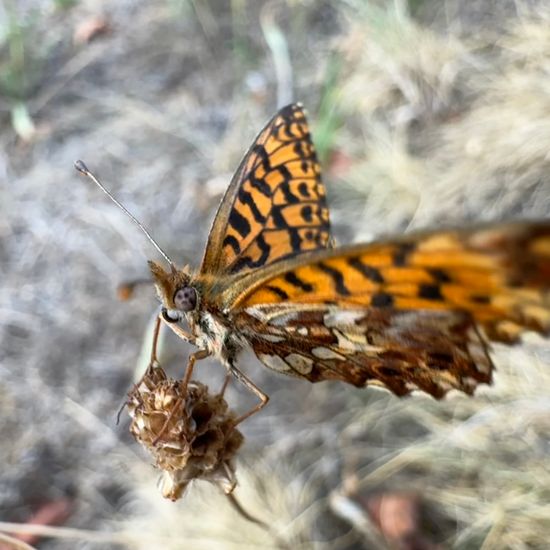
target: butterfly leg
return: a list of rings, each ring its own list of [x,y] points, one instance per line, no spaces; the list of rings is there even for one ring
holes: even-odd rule
[[[150,361],[145,371],[138,381],[132,385],[132,390],[128,393],[128,397],[137,392],[145,377],[151,374],[154,368],[154,366],[158,364],[157,355],[158,342],[159,338],[161,322],[161,317],[159,314],[155,321],[151,346],[151,350]],[[116,424],[118,425],[120,421],[120,417],[123,409],[128,405],[129,401],[127,399],[120,407],[116,416]]]
[[[194,369],[194,365],[196,361],[207,357],[211,354],[206,350],[199,350],[193,353],[189,356],[187,365],[182,382],[182,390],[183,396],[179,398],[177,402],[172,409],[163,426],[157,436],[151,444],[156,445],[163,435],[169,424],[172,420],[174,416],[180,412],[185,399],[185,394]]]
[[[148,366],[146,370],[137,383],[134,384],[134,390],[138,388],[142,384],[143,380],[152,370],[154,366],[158,364],[157,355],[158,343],[160,332],[161,320],[162,320],[160,315],[158,315],[155,321],[151,346],[151,350],[150,361]],[[120,410],[117,418],[117,420],[120,415]],[[126,405],[124,404],[122,408]]]
[[[151,354],[150,365],[151,365],[157,362],[157,352],[159,336],[160,332],[161,321],[161,317],[159,314],[156,319],[153,331],[153,335],[151,347]]]
[[[211,354],[206,350],[199,350],[189,355],[188,361],[184,376],[182,381],[183,391],[185,392],[188,384],[191,378],[194,369],[195,361],[203,359],[209,356]]]
[[[227,372],[223,384],[219,392],[219,396],[222,397],[224,396],[228,384],[232,377],[231,373]]]
[[[260,399],[260,403],[247,412],[240,416],[235,420],[233,425],[234,427],[249,417],[258,412],[265,406],[266,406],[269,400],[269,396],[263,392],[243,373],[233,365],[231,364],[229,368],[229,373],[233,376],[250,391],[256,395]]]

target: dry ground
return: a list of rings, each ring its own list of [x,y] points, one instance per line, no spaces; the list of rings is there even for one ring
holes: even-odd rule
[[[293,548],[385,548],[363,508],[377,495],[401,492],[421,498],[425,518],[419,528],[425,540],[444,548],[545,548],[550,536],[550,343],[530,334],[521,348],[495,348],[496,381],[471,399],[457,394],[440,403],[427,398],[399,400],[389,395],[327,383],[314,386],[275,375],[247,356],[242,367],[273,397],[267,409],[242,425],[247,439],[238,467],[242,505],[272,525],[277,538],[238,517],[215,489],[199,484],[179,503],[164,502],[155,486],[157,473],[127,432],[127,417],[117,427],[115,415],[136,373],[140,346],[156,302],[151,289],[144,289],[128,304],[117,301],[115,287],[123,280],[147,275],[146,260],[156,254],[133,225],[72,169],[73,160],[83,158],[179,263],[198,263],[215,208],[245,147],[278,105],[296,99],[307,105],[324,168],[335,232],[340,243],[431,225],[548,215],[550,203],[550,12],[544,2],[427,0],[385,2],[345,1],[200,2],[196,1],[4,0],[0,7],[0,339],[0,521],[24,522],[49,503],[70,499],[70,513],[63,530],[37,544],[41,548],[268,548],[286,544]],[[176,375],[190,349],[167,337],[163,359]],[[201,377],[213,386],[221,381],[221,367],[210,361],[201,367]],[[239,410],[249,404],[248,396],[233,386],[228,396]],[[89,24],[104,16],[109,28],[89,41]]]

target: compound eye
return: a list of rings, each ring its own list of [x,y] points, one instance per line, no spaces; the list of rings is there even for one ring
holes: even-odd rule
[[[161,313],[164,320],[170,323],[174,323],[179,321],[180,319],[180,313],[172,310],[168,310],[165,308],[163,308]]]
[[[184,287],[178,290],[177,290],[174,296],[174,303],[177,309],[188,312],[194,310],[197,304],[197,295],[196,290],[192,287]]]

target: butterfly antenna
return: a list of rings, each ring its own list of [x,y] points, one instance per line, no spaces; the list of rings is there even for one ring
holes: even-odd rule
[[[122,205],[103,185],[93,173],[89,170],[84,162],[78,159],[74,164],[76,170],[82,174],[90,178],[118,207],[121,210],[137,225],[151,243],[169,264],[173,272],[177,271],[175,265],[154,239],[148,231],[137,218]]]

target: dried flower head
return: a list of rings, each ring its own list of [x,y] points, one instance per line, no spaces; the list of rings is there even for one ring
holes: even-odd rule
[[[157,467],[163,470],[162,495],[175,501],[180,498],[191,481],[195,479],[204,479],[221,485],[225,493],[230,493],[236,484],[232,460],[244,439],[241,433],[234,427],[235,415],[230,411],[222,393],[215,395],[210,394],[207,386],[197,381],[190,381],[186,384],[182,381],[169,378],[159,364],[150,366],[140,383],[130,392],[127,406],[132,419],[130,430],[134,437],[154,456]]]

